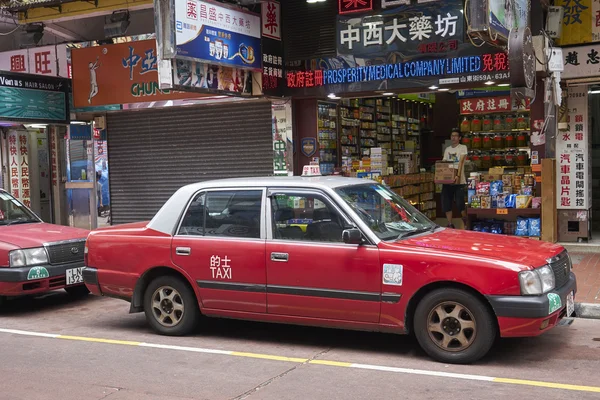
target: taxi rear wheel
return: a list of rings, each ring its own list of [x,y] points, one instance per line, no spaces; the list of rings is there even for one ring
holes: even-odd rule
[[[144,310],[149,324],[158,334],[173,336],[181,336],[191,333],[195,328],[200,316],[198,305],[195,294],[183,280],[177,277],[171,276],[162,276],[152,280],[146,289],[144,296]]]
[[[427,354],[438,361],[446,363],[464,364],[475,362],[488,353],[496,338],[496,328],[493,316],[484,303],[479,299],[467,291],[451,288],[434,290],[429,293],[421,300],[416,309],[414,320],[415,335],[420,345]]]

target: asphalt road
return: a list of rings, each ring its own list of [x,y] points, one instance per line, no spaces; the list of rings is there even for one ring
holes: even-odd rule
[[[173,399],[379,399],[499,399],[524,397],[550,399],[562,399],[576,396],[580,399],[600,399],[600,321],[576,319],[538,338],[501,340],[491,353],[477,365],[461,366],[440,364],[429,360],[412,337],[213,319],[206,320],[195,335],[182,338],[157,336],[149,330],[143,314],[128,314],[128,303],[118,300],[90,297],[74,301],[61,291],[41,298],[12,300],[0,312],[0,399],[4,400]]]

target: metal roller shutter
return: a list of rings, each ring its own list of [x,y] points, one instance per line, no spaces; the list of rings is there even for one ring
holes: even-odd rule
[[[121,112],[107,115],[107,124],[112,223],[117,224],[149,220],[178,188],[187,184],[205,180],[222,178],[273,175],[272,115],[270,102],[260,101],[242,101],[233,103]]]

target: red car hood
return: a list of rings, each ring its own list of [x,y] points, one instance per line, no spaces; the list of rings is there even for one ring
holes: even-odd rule
[[[88,235],[89,231],[82,229],[65,226],[42,223],[29,223],[27,224],[19,224],[8,226],[0,227],[0,241],[12,245],[16,248],[28,248],[39,247],[46,243],[56,242],[68,240],[81,239],[86,239]]]
[[[438,232],[395,242],[391,246],[416,246],[420,247],[478,256],[502,261],[515,263],[533,267],[541,266],[547,263],[547,259],[553,257],[565,249],[561,246],[546,242],[520,237],[451,229],[443,229]]]

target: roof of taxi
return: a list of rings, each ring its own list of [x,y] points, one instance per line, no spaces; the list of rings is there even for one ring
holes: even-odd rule
[[[187,186],[196,189],[200,189],[208,187],[255,187],[274,186],[283,187],[287,186],[300,187],[318,187],[337,188],[343,186],[362,184],[375,183],[372,181],[360,178],[353,178],[338,176],[313,176],[309,177],[299,176],[286,176],[280,177],[273,176],[269,177],[259,177],[235,178],[211,180],[195,183]]]

